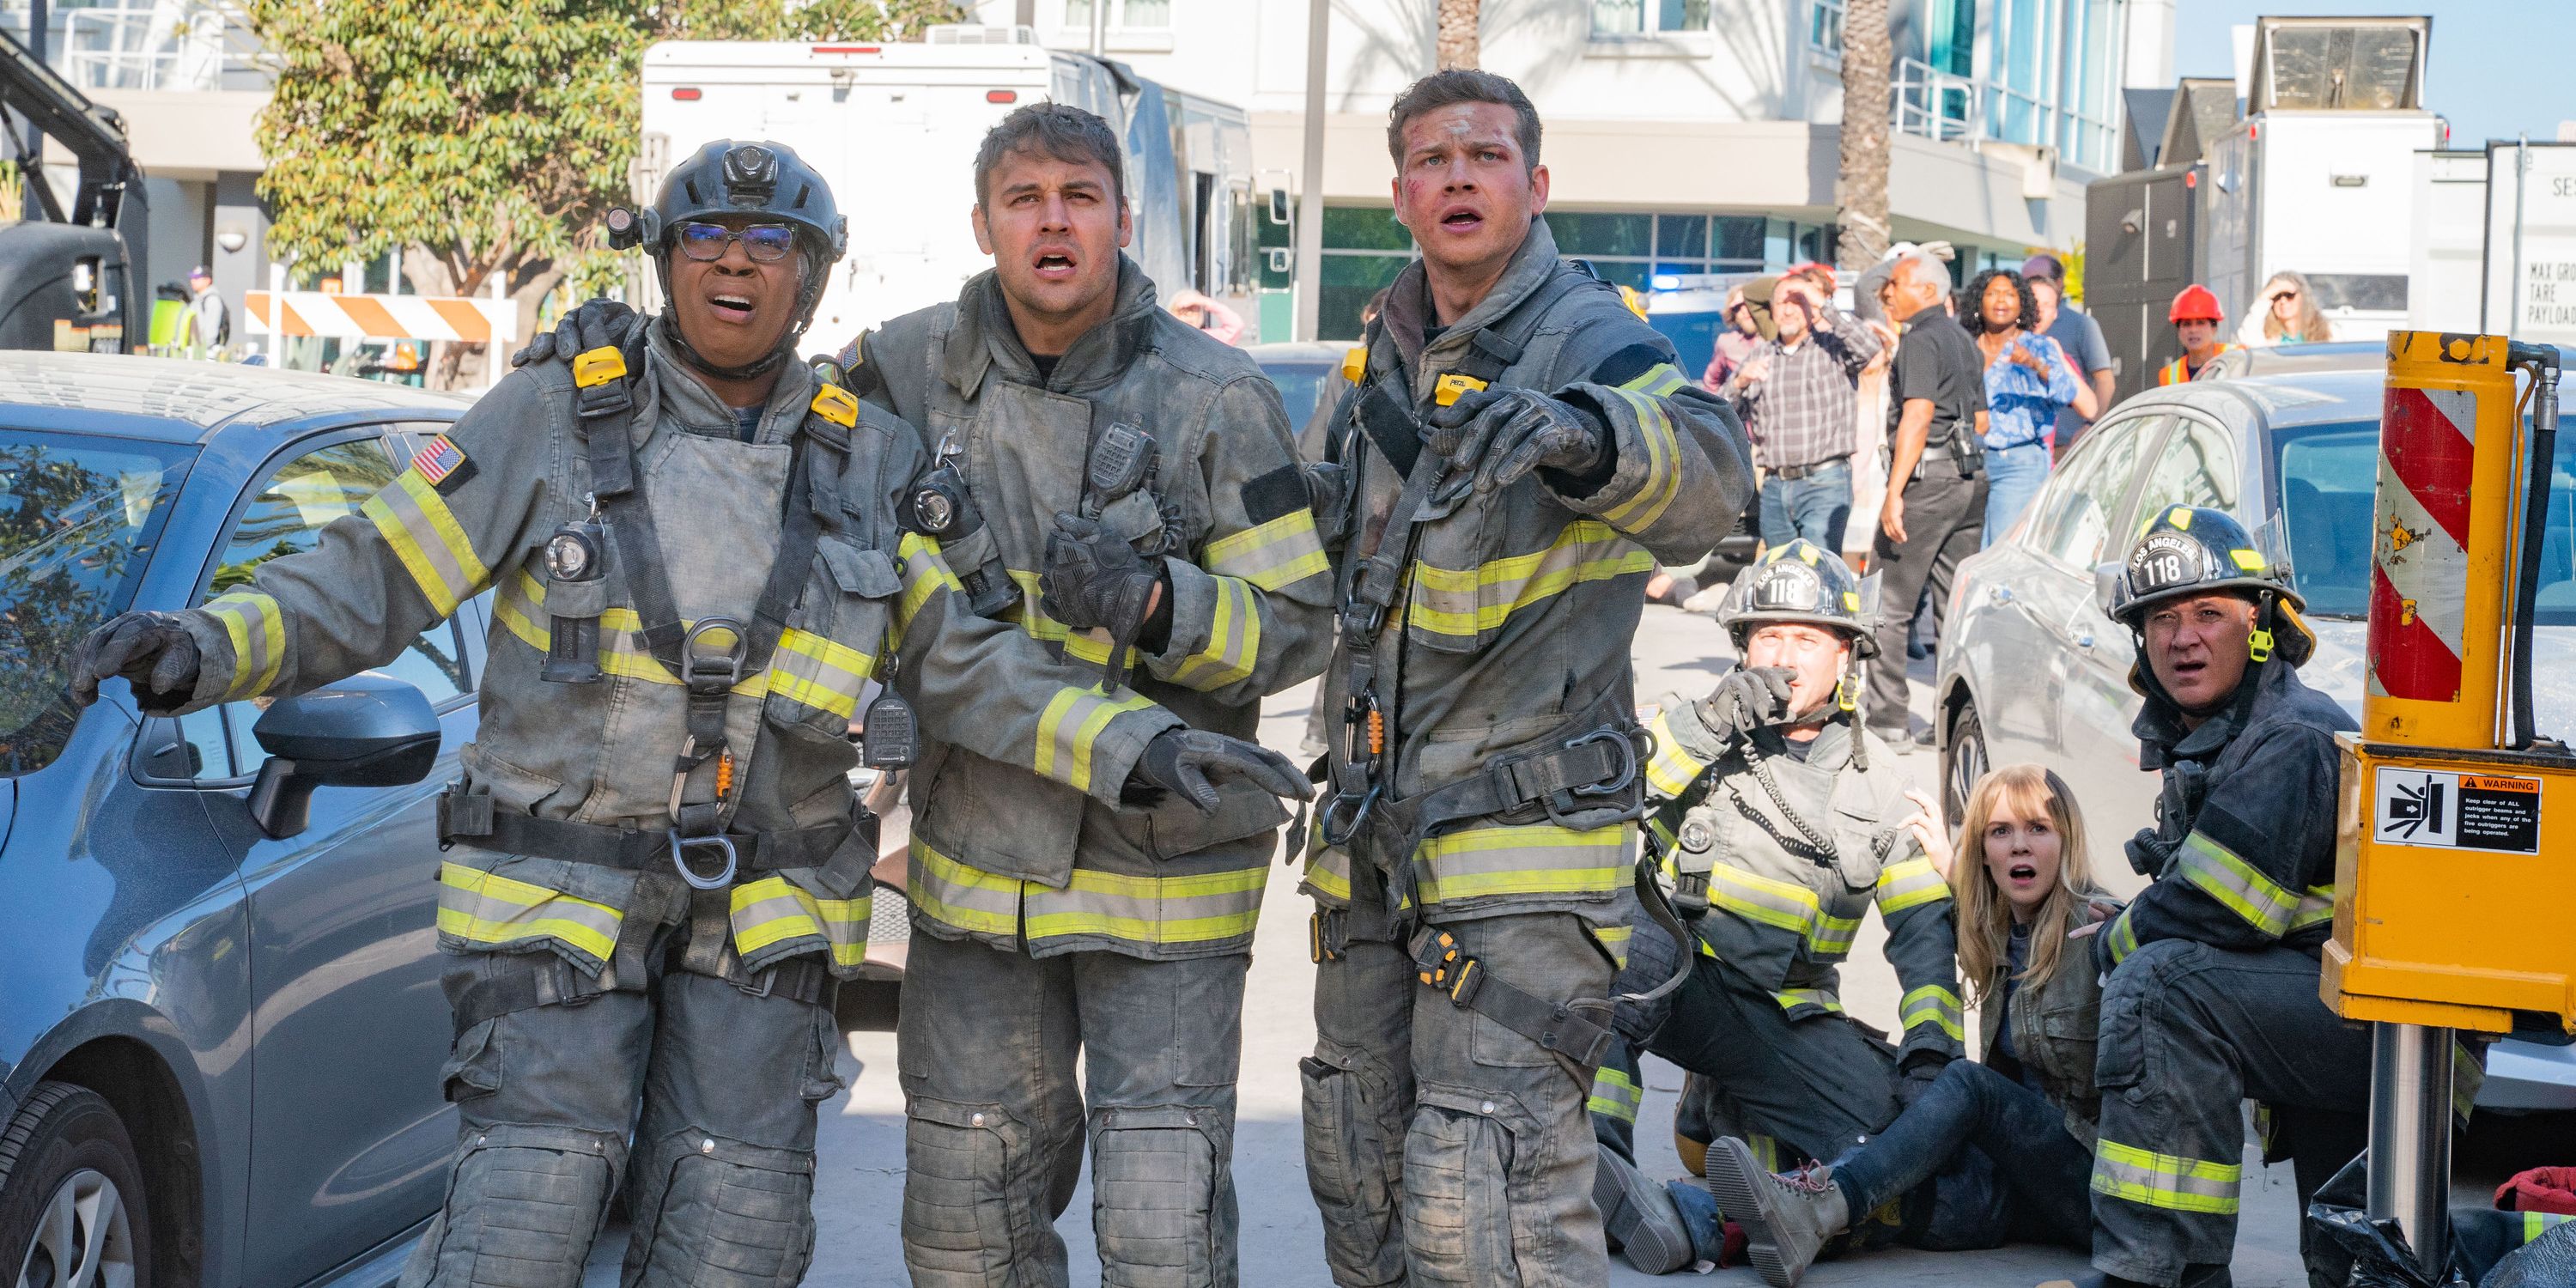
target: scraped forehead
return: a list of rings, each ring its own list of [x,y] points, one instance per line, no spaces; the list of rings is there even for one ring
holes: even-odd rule
[[[1517,116],[1510,106],[1495,103],[1471,102],[1449,104],[1427,111],[1405,123],[1405,139],[1408,156],[1426,152],[1498,147],[1517,157],[1520,150],[1516,134]]]

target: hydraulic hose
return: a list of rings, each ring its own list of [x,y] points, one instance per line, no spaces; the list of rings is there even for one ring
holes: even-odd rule
[[[2562,358],[2555,345],[2514,343],[2507,351],[2510,365],[2529,367],[2533,378],[2532,429],[2515,591],[2510,688],[2512,715],[2511,748],[2518,750],[2529,749],[2537,743],[2532,656],[2536,603],[2552,487],[2558,414],[2556,393]]]

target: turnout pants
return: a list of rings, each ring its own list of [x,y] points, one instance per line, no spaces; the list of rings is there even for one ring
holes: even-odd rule
[[[1882,575],[1881,616],[1877,629],[1877,654],[1869,661],[1869,692],[1865,710],[1870,728],[1892,744],[1906,736],[1908,706],[1907,647],[1918,605],[1929,588],[1930,638],[1938,643],[1957,566],[1981,548],[1988,483],[1985,472],[1963,479],[1945,458],[1926,465],[1927,475],[1903,485],[1904,522],[1909,538],[1903,543],[1892,542],[1881,528],[1872,545],[1872,567]]]
[[[810,1261],[815,1233],[811,1210],[817,1104],[842,1086],[834,1070],[840,1035],[829,1005],[771,991],[783,968],[745,973],[731,951],[725,891],[693,895],[687,923],[654,928],[641,908],[629,912],[629,932],[652,934],[647,952],[618,955],[612,974],[637,961],[639,976],[604,987],[548,953],[482,953],[458,959],[445,974],[451,1000],[537,978],[546,1001],[472,1023],[460,1031],[444,1074],[446,1093],[460,1111],[461,1139],[443,1207],[401,1275],[401,1288],[575,1288],[621,1172],[627,1179],[634,1226],[621,1281],[628,1288],[777,1288],[799,1282]]]
[[[1595,1144],[1584,1112],[1589,1086],[1540,1044],[1422,985],[1403,944],[1355,941],[1318,964],[1315,1003],[1318,1039],[1314,1056],[1301,1061],[1308,1179],[1323,1219],[1328,1268],[1342,1288],[1398,1284],[1499,1288],[1600,1288],[1609,1278],[1605,1234],[1592,1195]],[[1434,921],[1493,977],[1548,1001],[1603,997],[1614,970],[1584,921],[1569,912],[1544,912]],[[1354,900],[1381,899],[1372,881],[1358,880]]]
[[[2371,1060],[2368,1027],[2342,1023],[2318,998],[2318,961],[2290,947],[2233,952],[2190,941],[2164,940],[2143,945],[2117,966],[2103,991],[2096,1077],[2103,1097],[2100,1139],[2092,1171],[2093,1264],[2100,1270],[2151,1284],[2176,1285],[2187,1266],[2226,1263],[2232,1259],[2245,1135],[2240,1101],[2250,1096],[2287,1113],[2359,1115],[2366,1111]],[[2303,1160],[2299,1172],[2323,1178],[2344,1160]]]
[[[1037,958],[915,930],[902,989],[898,1060],[907,1107],[905,1188],[900,1231],[913,1284],[928,1288],[1061,1288],[1069,1282],[1068,1253],[1053,1224],[1071,1202],[1088,1138],[1094,1194],[1093,1220],[1105,1288],[1231,1288],[1236,1282],[1237,1205],[1230,1171],[1247,955],[1152,961],[1096,950]]]

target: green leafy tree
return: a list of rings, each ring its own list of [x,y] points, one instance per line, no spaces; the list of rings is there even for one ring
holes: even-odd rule
[[[598,227],[605,208],[629,199],[630,171],[640,145],[640,62],[648,45],[665,39],[896,40],[965,15],[951,0],[449,0],[436,4],[388,4],[380,0],[247,0],[248,19],[274,61],[275,93],[257,128],[267,166],[259,190],[274,213],[270,254],[316,265],[371,259],[402,246],[404,275],[424,295],[486,295],[496,277],[518,305],[522,336],[532,334],[540,301],[572,272],[594,281],[613,264]],[[466,346],[441,345],[435,381],[456,384]]]

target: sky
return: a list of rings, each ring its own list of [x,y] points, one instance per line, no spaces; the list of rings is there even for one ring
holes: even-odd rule
[[[2576,121],[2576,76],[2569,75],[2567,22],[2576,16],[2576,4],[2551,0],[2176,0],[2175,76],[2233,76],[2232,26],[2252,24],[2257,16],[2330,15],[2429,15],[2433,18],[2424,104],[2450,120],[2452,147],[2476,147],[2489,138],[2510,139],[2526,131],[2536,140],[2555,140],[2560,121]]]

